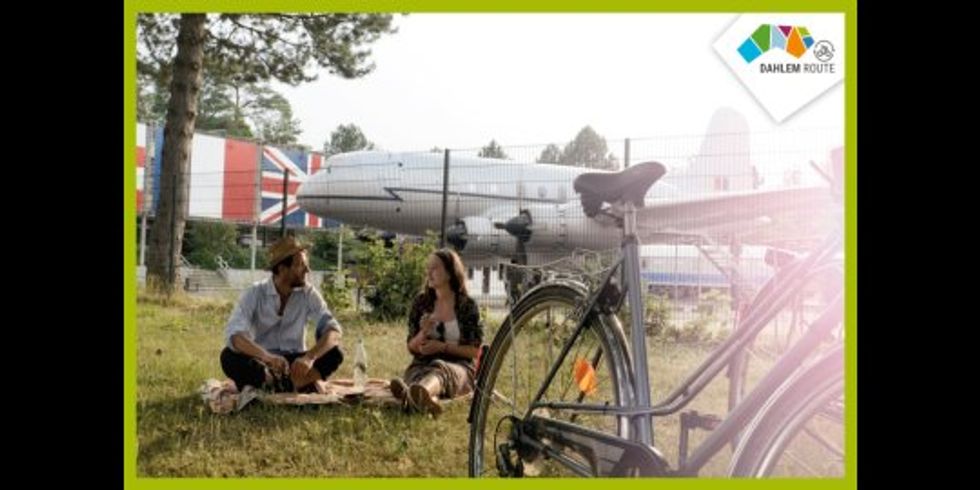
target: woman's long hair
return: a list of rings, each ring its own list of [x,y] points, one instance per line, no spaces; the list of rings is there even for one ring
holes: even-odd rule
[[[466,276],[465,267],[461,259],[456,252],[450,249],[444,248],[435,251],[431,254],[439,258],[448,274],[450,289],[455,293],[457,297],[468,297],[468,291],[466,283]],[[436,295],[434,288],[430,287],[427,278],[423,280],[422,292],[424,304],[427,308],[435,305]]]

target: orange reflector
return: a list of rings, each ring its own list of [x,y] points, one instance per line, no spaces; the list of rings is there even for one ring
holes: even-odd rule
[[[595,371],[592,365],[584,359],[580,358],[576,360],[574,368],[574,377],[581,392],[590,395],[594,394],[597,388],[597,384]]]

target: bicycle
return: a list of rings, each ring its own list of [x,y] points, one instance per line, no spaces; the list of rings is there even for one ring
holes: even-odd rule
[[[695,476],[726,446],[734,447],[726,472],[730,476],[766,476],[781,473],[797,444],[814,445],[802,439],[813,435],[817,446],[827,446],[829,454],[812,457],[843,467],[843,270],[838,256],[843,242],[839,232],[832,232],[819,247],[804,255],[782,252],[783,264],[755,295],[731,335],[714,349],[687,378],[660,402],[652,404],[639,262],[637,212],[649,187],[666,172],[661,163],[647,162],[613,174],[583,174],[574,181],[587,217],[611,216],[623,230],[620,258],[600,275],[596,288],[571,278],[552,278],[532,288],[513,306],[481,360],[469,414],[470,432],[468,472],[472,478],[495,474],[503,477],[576,475],[583,476]],[[755,345],[761,331],[803,298],[826,297],[815,319],[804,329],[799,329],[749,392],[744,393],[750,358],[760,351]],[[682,412],[677,461],[673,466],[654,442],[653,418],[680,413],[724,370],[730,378],[729,412],[725,417]],[[688,456],[688,431],[696,427],[711,432]],[[628,298],[630,307],[629,340],[617,315]],[[823,476],[836,476],[837,470],[823,472]]]

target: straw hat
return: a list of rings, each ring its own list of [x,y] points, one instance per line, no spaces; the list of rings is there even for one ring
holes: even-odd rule
[[[272,271],[277,264],[301,251],[307,250],[307,246],[300,244],[293,236],[286,236],[274,243],[267,251],[268,261],[268,270]]]

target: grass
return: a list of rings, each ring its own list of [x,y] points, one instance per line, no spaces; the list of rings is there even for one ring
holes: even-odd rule
[[[466,418],[468,403],[452,404],[440,420],[404,414],[397,410],[376,408],[324,407],[274,407],[257,404],[233,415],[213,415],[195,392],[206,378],[223,378],[218,357],[223,344],[223,327],[233,304],[228,300],[179,297],[173,301],[141,294],[138,307],[138,359],[137,388],[138,472],[141,476],[270,476],[289,477],[312,476],[459,476],[462,465],[447,464],[447,459],[465,460],[468,441]],[[384,378],[400,375],[411,359],[404,348],[405,327],[400,325],[370,325],[352,317],[342,318],[347,346],[363,336],[369,358],[369,376]],[[335,376],[352,378],[351,363],[345,362]],[[432,434],[439,434],[439,442],[434,444]]]
[[[223,328],[234,302],[228,298],[201,299],[178,295],[169,299],[140,292],[138,299],[137,415],[138,447],[137,470],[141,477],[466,477],[469,401],[451,403],[440,419],[404,414],[397,409],[337,406],[312,407],[270,406],[255,403],[237,414],[212,415],[196,392],[206,378],[224,378],[217,355],[224,346]],[[368,376],[385,379],[400,375],[411,360],[404,346],[407,329],[404,324],[372,324],[355,314],[340,314],[348,362],[357,338],[363,338],[368,355]],[[649,342],[651,380],[655,400],[662,398],[711,350],[707,346]],[[720,375],[688,409],[721,415],[727,411],[727,379]],[[673,465],[677,464],[678,415],[655,420],[657,445]],[[728,448],[702,472],[702,476],[721,476],[726,471]],[[485,341],[490,342],[499,322],[499,317],[489,317]],[[335,377],[352,378],[352,363],[344,362]],[[691,446],[706,437],[705,431],[692,432]],[[753,370],[755,379],[761,371]]]

